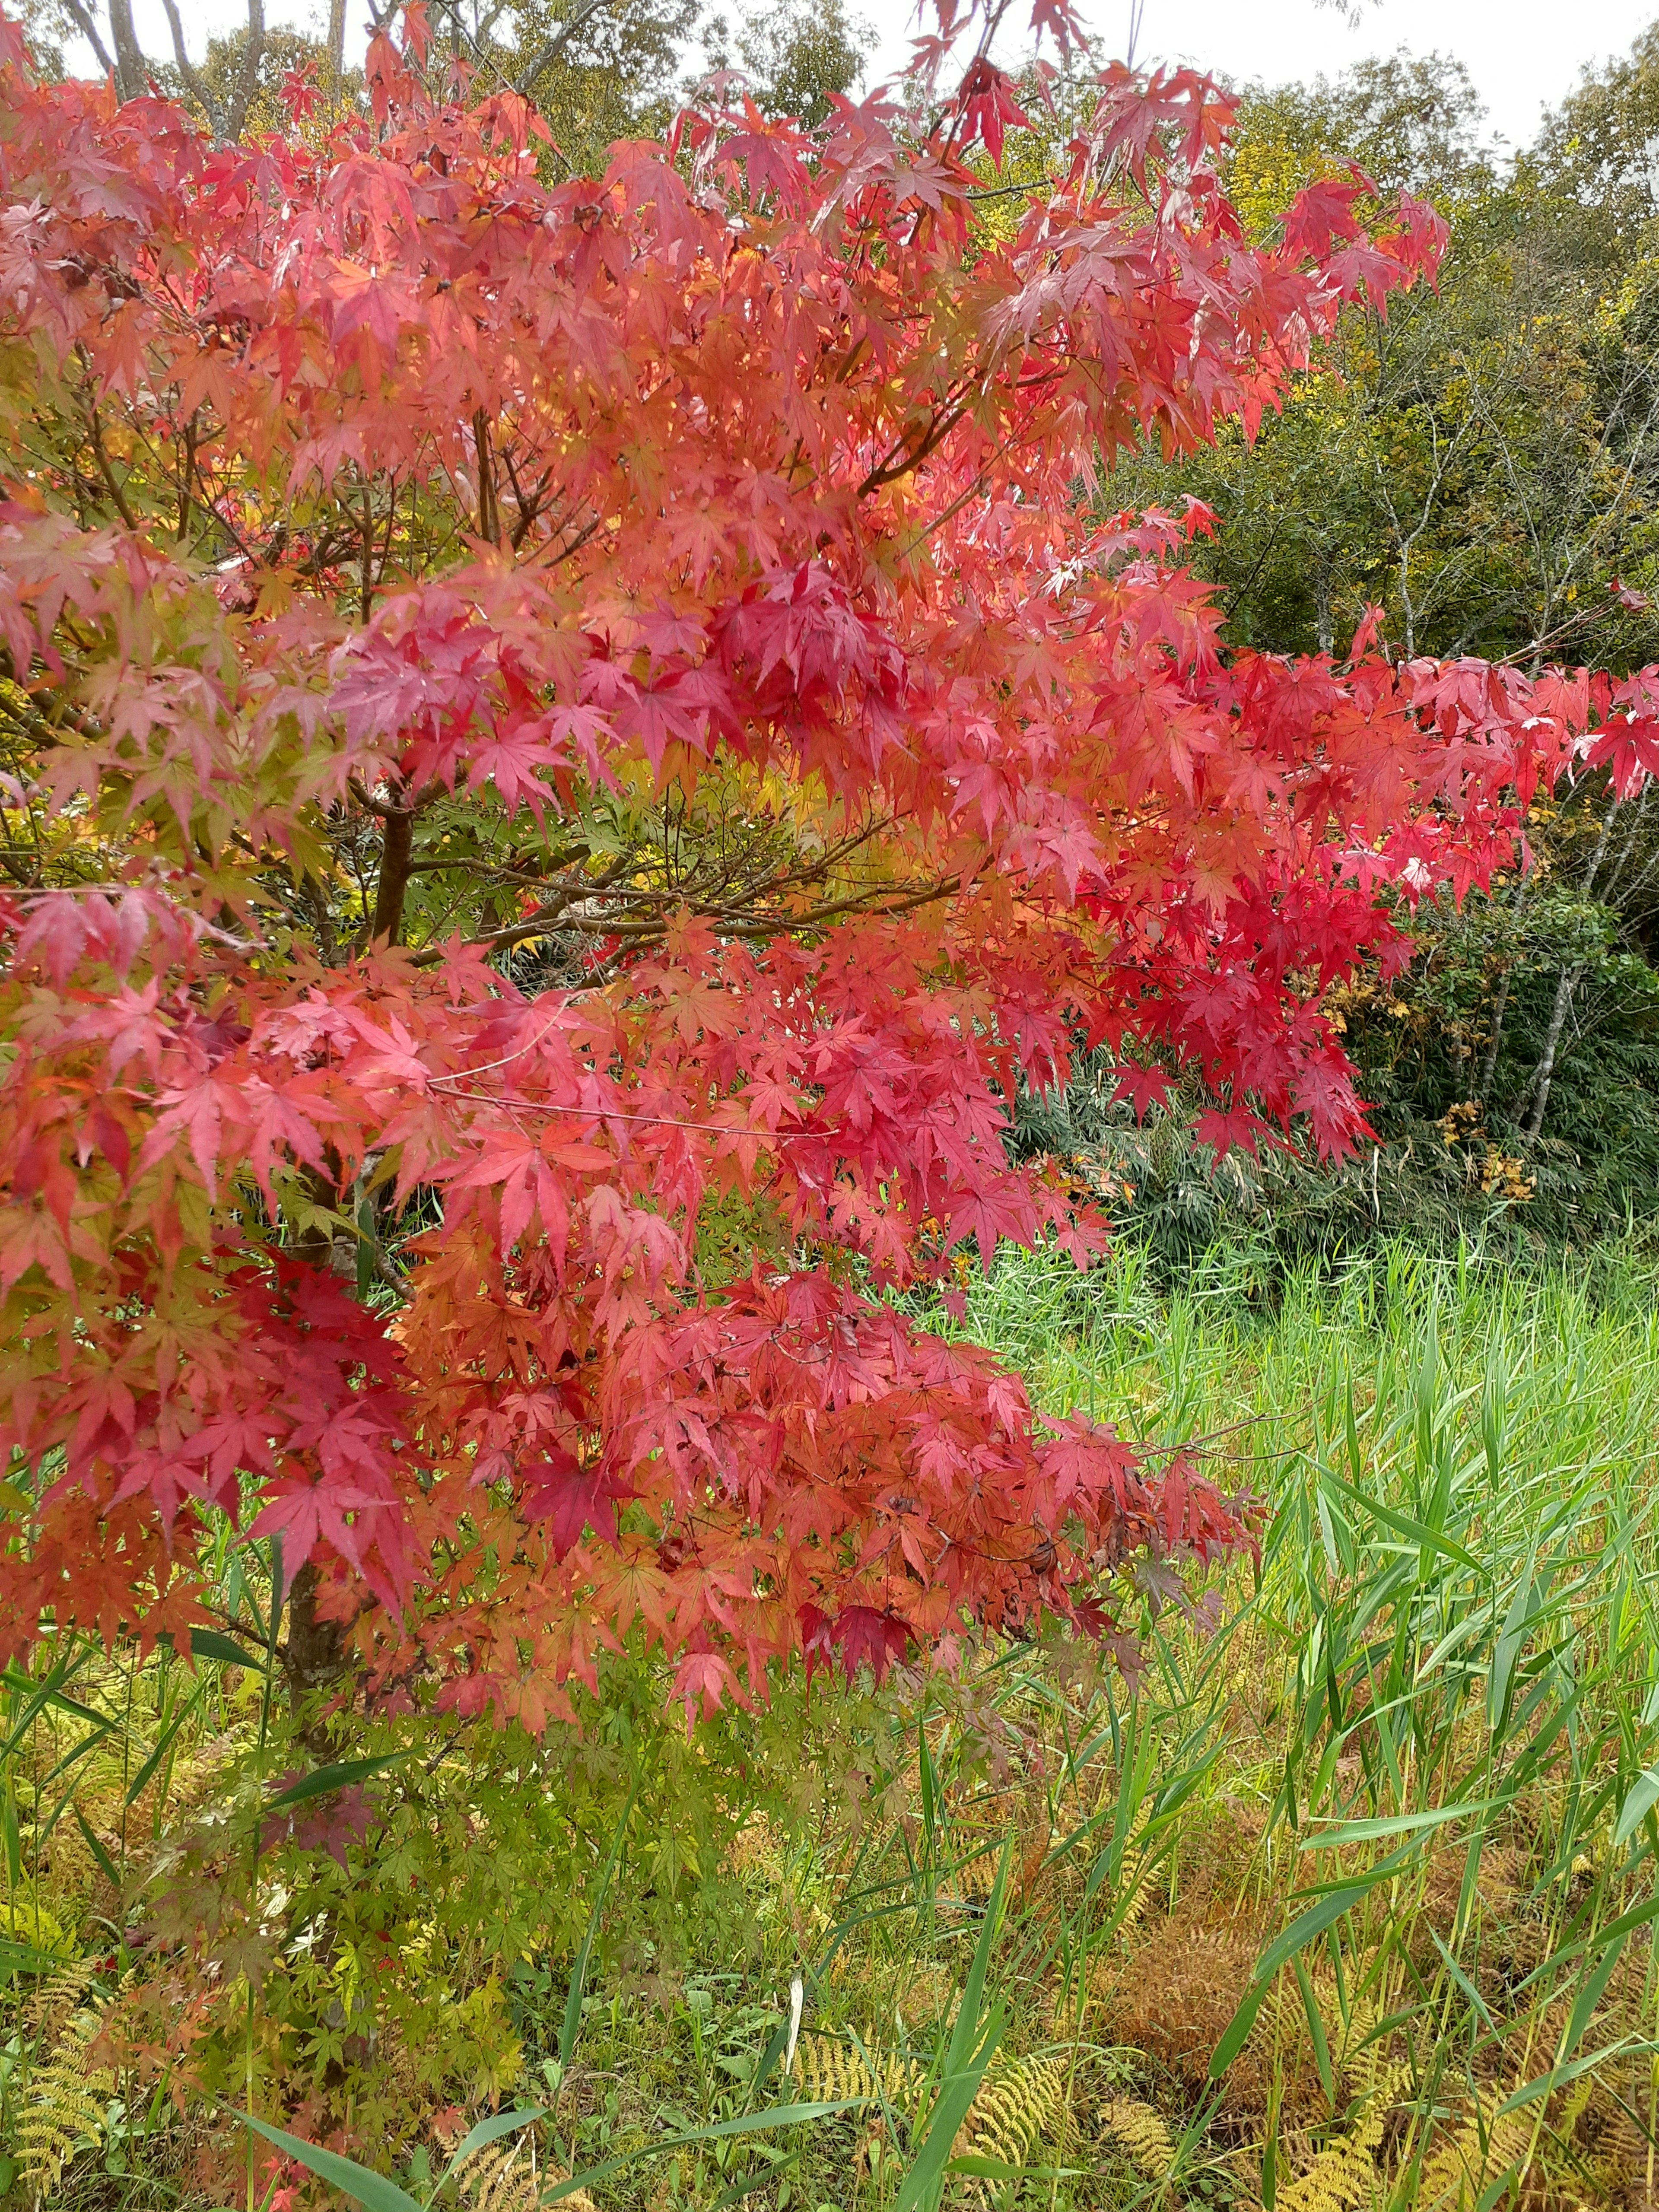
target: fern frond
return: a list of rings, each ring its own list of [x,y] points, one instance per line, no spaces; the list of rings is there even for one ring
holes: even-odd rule
[[[43,2040],[53,2039],[93,1981],[93,1969],[88,1962],[77,1961],[69,1965],[40,1985],[31,2000],[26,2014],[30,2034]]]
[[[1128,1886],[1130,1892],[1117,1923],[1116,1940],[1126,1942],[1138,1930],[1150,1899],[1146,1868],[1135,1864],[1133,1875],[1130,1868],[1142,1858],[1143,1840],[1152,1811],[1152,1796],[1150,1790],[1143,1796],[1126,1832],[1120,1860],[1121,1886]]]
[[[998,2062],[988,2074],[957,2136],[957,2154],[991,2158],[1013,2166],[1026,2163],[1037,2140],[1058,2134],[1065,2117],[1066,2068],[1063,2058],[1049,2057]],[[830,2035],[809,2033],[800,2038],[793,2073],[805,2101],[838,2102],[857,2099],[880,2100],[911,2124],[919,2119],[927,2075],[917,2062],[898,2052],[867,2045],[862,2049]]]
[[[1276,2199],[1277,2212],[1346,2212],[1370,2203],[1379,2179],[1374,2154],[1382,2136],[1380,2117],[1372,2126],[1367,2124],[1326,2145],[1304,2173],[1279,2185]]]
[[[1166,2179],[1175,2165],[1175,2148],[1162,2117],[1152,2105],[1134,2100],[1112,2100],[1101,2107],[1101,2125],[1122,2146],[1136,2166],[1151,2180]]]
[[[1012,2166],[1024,2165],[1038,2139],[1055,2135],[1065,2110],[1065,2063],[1058,2057],[1016,2061],[995,2069],[981,2084],[957,2138],[957,2152],[998,2160]]]
[[[1405,2081],[1407,2069],[1387,2060],[1380,2041],[1359,2050],[1352,2061],[1354,2074],[1368,2091],[1367,2103],[1349,2130],[1324,2146],[1304,2172],[1278,2187],[1275,2212],[1351,2212],[1351,2209],[1370,2204],[1377,2194],[1381,2178],[1376,2161],[1389,2110]],[[1356,2016],[1352,2033],[1355,2041],[1371,2030]]]
[[[567,2177],[556,2170],[537,2172],[524,2137],[513,2143],[487,2146],[467,2160],[461,2172],[460,2186],[469,2212],[538,2212],[544,2191]],[[580,2191],[560,2201],[577,2212],[597,2212],[586,2191]]]
[[[76,2014],[58,2033],[50,2058],[33,2071],[16,2127],[20,2170],[40,2199],[52,2195],[65,2169],[79,2149],[99,2142],[104,2131],[108,2102],[116,2085],[110,2069],[88,2063],[88,2051],[101,2024],[102,2008],[97,2006]]]
[[[1525,2108],[1498,2117],[1498,2110],[1515,2084],[1483,2089],[1471,2116],[1422,2167],[1416,2201],[1419,2212],[1461,2212],[1477,2204],[1498,2176],[1524,2166],[1534,2151],[1536,2115]],[[1558,2136],[1568,2136],[1588,2102],[1593,2083],[1584,2075],[1559,2106],[1552,2129]]]
[[[838,2102],[858,2099],[881,2100],[908,2118],[914,2118],[923,2081],[922,2070],[915,2061],[875,2045],[861,2049],[828,2035],[809,2033],[799,2038],[793,2071],[807,2102]]]

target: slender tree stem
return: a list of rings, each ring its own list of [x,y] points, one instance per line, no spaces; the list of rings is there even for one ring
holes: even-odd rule
[[[1542,1054],[1535,1077],[1533,1103],[1523,1132],[1529,1141],[1535,1141],[1540,1133],[1547,1104],[1560,1040],[1574,992],[1584,969],[1581,963],[1564,971],[1559,978]]]

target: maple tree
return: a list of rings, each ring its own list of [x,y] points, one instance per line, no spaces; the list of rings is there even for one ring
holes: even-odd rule
[[[562,182],[533,111],[430,51],[418,7],[368,55],[369,113],[321,123],[296,76],[284,134],[216,147],[175,107],[35,76],[15,27],[0,23],[0,338],[7,458],[0,544],[6,827],[0,1146],[6,1545],[0,1564],[0,1651],[22,1650],[43,1618],[153,1639],[211,1619],[207,1554],[227,1516],[286,1563],[290,1670],[303,1680],[349,1636],[372,1692],[547,1721],[617,1638],[641,1632],[671,1656],[688,1709],[763,1693],[773,1664],[872,1662],[1048,1612],[1103,1632],[1124,1570],[1156,1575],[1244,1540],[1246,1518],[1185,1460],[1153,1460],[1083,1418],[1038,1421],[1018,1376],[917,1325],[899,1294],[952,1283],[960,1248],[1054,1236],[1085,1265],[1107,1227],[1054,1166],[1011,1167],[1001,1139],[1018,1088],[1063,1082],[1075,1048],[1108,1042],[1143,1109],[1180,1072],[1202,1078],[1218,1149],[1297,1131],[1330,1154],[1365,1127],[1322,994],[1363,961],[1398,962],[1400,904],[1509,860],[1530,792],[1577,757],[1638,781],[1659,760],[1651,684],[1387,660],[1364,629],[1341,663],[1226,650],[1217,608],[1182,562],[1205,513],[1091,520],[1089,481],[1137,440],[1184,451],[1271,408],[1343,307],[1432,276],[1442,228],[1410,201],[1367,231],[1359,175],[1317,181],[1252,246],[1216,180],[1231,106],[1205,79],[1104,71],[1093,121],[1016,222],[982,222],[978,196],[1020,111],[976,21],[921,42],[935,112],[842,101],[816,131],[712,107]],[[708,1230],[724,1209],[748,1255],[728,1267]]]

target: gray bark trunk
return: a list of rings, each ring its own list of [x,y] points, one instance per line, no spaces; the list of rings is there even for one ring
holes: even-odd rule
[[[114,49],[116,90],[123,100],[141,97],[146,88],[148,72],[136,33],[131,0],[109,0],[110,26]]]
[[[1535,1078],[1532,1105],[1523,1132],[1529,1142],[1537,1140],[1547,1109],[1560,1039],[1577,984],[1583,970],[1581,963],[1564,972],[1559,979],[1544,1046]]]

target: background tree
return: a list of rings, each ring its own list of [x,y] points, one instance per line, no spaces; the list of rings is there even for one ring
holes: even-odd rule
[[[698,20],[695,0],[440,0],[432,20],[453,51],[479,71],[481,87],[508,88],[533,101],[568,173],[602,174],[613,140],[665,133],[681,94],[683,53]]]
[[[829,115],[832,95],[850,94],[858,85],[875,35],[871,25],[859,17],[849,17],[839,0],[815,7],[806,0],[779,0],[779,4],[738,22],[734,37],[723,16],[716,16],[702,34],[710,71],[739,66],[762,112],[775,119],[793,118],[810,129],[817,126]]]
[[[1228,159],[1229,186],[1253,235],[1268,239],[1283,192],[1357,161],[1382,191],[1419,190],[1441,210],[1451,234],[1437,282],[1379,312],[1356,304],[1253,436],[1230,424],[1210,448],[1170,460],[1151,443],[1118,465],[1100,507],[1200,498],[1220,521],[1193,557],[1220,593],[1232,640],[1282,652],[1340,653],[1367,606],[1376,605],[1393,653],[1467,654],[1530,669],[1590,647],[1616,671],[1637,667],[1659,647],[1652,599],[1659,385],[1650,234],[1643,213],[1649,40],[1631,60],[1587,81],[1528,154],[1505,166],[1481,146],[1479,105],[1457,65],[1436,58],[1369,64],[1336,82],[1245,93]],[[1386,1232],[1407,1219],[1437,1235],[1495,1218],[1548,1237],[1580,1235],[1658,1202],[1647,830],[1606,826],[1616,793],[1591,774],[1534,811],[1529,872],[1457,907],[1427,902],[1413,923],[1419,950],[1408,977],[1376,980],[1343,1014],[1396,1175],[1391,1210],[1350,1170],[1325,1170],[1269,1201],[1254,1183],[1247,1206],[1296,1252]],[[1176,1144],[1158,1176],[1138,1175],[1150,1235],[1158,1188],[1191,1194],[1206,1180]],[[1166,1249],[1190,1259],[1191,1237],[1171,1217]],[[1182,1199],[1187,1219],[1213,1226],[1214,1206]],[[1138,1142],[1118,1127],[1108,1150]]]

